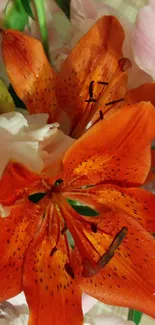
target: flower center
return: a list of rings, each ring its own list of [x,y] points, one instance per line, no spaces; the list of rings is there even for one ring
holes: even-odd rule
[[[51,258],[59,249],[59,244],[63,235],[67,249],[69,256],[70,254],[70,249],[73,248],[68,236],[68,230],[73,238],[82,260],[82,265],[83,269],[82,273],[84,277],[88,277],[92,276],[96,274],[111,260],[114,255],[116,250],[120,245],[127,233],[127,228],[123,227],[116,235],[113,239],[110,238],[109,242],[109,246],[105,247],[102,236],[104,237],[104,231],[100,227],[98,223],[100,216],[91,218],[86,217],[76,212],[68,202],[61,192],[63,184],[63,179],[58,179],[52,187],[45,193],[39,193],[29,196],[29,199],[33,202],[42,205],[44,201],[45,210],[42,223],[46,223],[49,229],[48,232],[52,240],[52,244],[50,254]],[[70,262],[66,267],[69,273],[73,276],[73,271]],[[68,258],[70,259],[70,255]]]

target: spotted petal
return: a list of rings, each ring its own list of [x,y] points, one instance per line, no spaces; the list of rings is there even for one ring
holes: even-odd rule
[[[101,246],[102,237],[96,242],[100,245],[97,247],[105,247],[106,251],[107,251],[110,244],[110,238],[115,237],[122,227],[127,227],[128,229],[126,237],[115,252],[113,257],[111,259],[96,275],[85,278],[83,275],[83,261],[80,257],[79,253],[75,250],[73,253],[73,261],[74,271],[76,268],[76,280],[83,291],[108,304],[133,308],[141,311],[155,318],[154,303],[155,305],[155,280],[154,276],[155,268],[155,240],[137,221],[132,219],[128,216],[126,214],[113,212],[108,212],[101,216],[100,217],[100,223],[95,217],[94,222],[97,222],[98,228],[95,233],[99,235],[103,230],[104,236],[104,244]]]
[[[0,301],[10,298],[18,294],[22,289],[23,266],[25,254],[30,243],[33,237],[39,222],[39,218],[42,213],[41,209],[37,206],[28,201],[24,202],[21,202],[11,207],[11,211],[9,216],[5,218],[0,218],[0,254],[1,258],[0,273]]]
[[[118,211],[123,214],[125,213],[129,215],[140,223],[146,230],[150,232],[155,233],[155,196],[153,193],[137,188],[123,188],[115,185],[107,184],[99,185],[83,189],[76,189],[70,188],[72,189],[66,189],[64,195],[68,198],[79,201],[91,207],[102,214],[105,209],[112,209],[113,212]]]
[[[142,184],[145,180],[149,171],[151,162],[150,147],[151,142],[155,135],[154,125],[155,121],[155,114],[154,107],[149,103],[141,103],[131,106],[127,106],[107,120],[103,120],[99,122],[84,134],[67,152],[63,160],[64,172],[64,180],[69,183],[76,184],[91,185],[103,181],[119,182],[122,184]]]
[[[59,75],[59,83],[57,89],[60,107],[64,110],[71,119],[70,132],[72,133],[75,126],[79,123],[81,128],[85,126],[86,121],[94,105],[94,100],[89,102],[89,98],[93,95],[95,101],[105,89],[107,87],[103,84],[98,84],[98,82],[108,82],[112,77],[118,65],[118,60],[122,55],[122,45],[124,38],[124,33],[121,26],[115,17],[109,16],[104,16],[96,22],[96,23],[90,30],[78,43],[62,65]],[[93,93],[89,93],[89,86],[91,81],[95,81]],[[84,119],[82,123],[81,118]]]
[[[24,290],[30,310],[30,314],[29,325],[46,325],[53,324],[58,325],[62,324],[66,325],[70,324],[77,325],[82,325],[83,321],[81,303],[81,292],[73,278],[74,277],[71,271],[71,267],[69,265],[68,248],[67,248],[64,235],[61,236],[56,249],[57,235],[59,232],[57,221],[57,217],[55,213],[53,214],[50,227],[48,221],[48,212],[45,217],[45,222],[42,227],[42,228],[30,246],[27,255],[24,270],[24,283],[23,281]],[[52,208],[50,208],[49,214],[52,214]]]
[[[43,192],[45,191],[45,187],[42,183],[42,186],[39,185],[41,182],[40,176],[34,173],[27,169],[22,165],[14,162],[10,162],[7,166],[0,181],[0,186],[1,190],[0,195],[0,203],[4,205],[10,205],[14,203],[18,199],[22,197],[27,193],[32,191],[28,188],[33,188],[32,192],[34,189],[36,184],[37,190],[37,191],[41,190],[41,186]]]
[[[155,240],[153,236],[147,232],[139,222],[128,214],[118,208],[114,209],[109,206],[103,205],[104,213],[94,218],[85,217],[81,216],[70,207],[67,202],[61,203],[61,197],[58,202],[59,206],[59,210],[65,220],[66,224],[71,232],[75,242],[76,248],[73,252],[73,256],[72,265],[76,275],[76,280],[83,291],[108,304],[117,305],[138,309],[155,317],[154,307],[155,299],[155,280],[154,276],[155,264]],[[98,201],[97,192],[96,194],[97,200]],[[91,196],[95,199],[95,195]]]
[[[2,33],[3,38],[2,47],[3,56],[9,78],[16,92],[22,101],[24,102],[30,113],[40,113],[44,112],[49,113],[51,122],[53,121],[57,110],[57,103],[55,94],[55,90],[56,74],[50,65],[47,59],[42,46],[41,42],[25,34],[18,31],[12,30],[8,30]]]

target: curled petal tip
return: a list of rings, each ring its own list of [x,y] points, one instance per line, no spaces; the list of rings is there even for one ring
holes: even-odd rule
[[[131,60],[130,60],[127,58],[121,58],[118,62],[119,68],[120,68],[122,72],[128,70],[130,67],[131,69],[132,64]]]

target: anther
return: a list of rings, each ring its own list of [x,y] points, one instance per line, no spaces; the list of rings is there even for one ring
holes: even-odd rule
[[[100,258],[97,263],[93,262],[94,261],[90,262],[88,259],[84,259],[83,262],[83,276],[86,277],[90,277],[96,274],[111,260],[115,253],[116,249],[118,249],[118,248],[124,239],[127,233],[128,228],[127,227],[123,227],[116,235],[113,240],[112,242],[107,250],[107,252],[103,254]]]
[[[68,229],[66,224],[65,224],[61,231],[62,236],[67,230]]]
[[[57,251],[58,250],[56,246],[54,246],[51,251],[50,254],[50,256],[53,256]]]
[[[91,98],[89,99],[84,101],[89,103],[90,102],[96,102],[97,100],[93,98]]]
[[[100,116],[100,120],[103,120],[104,116],[102,110],[99,111]]]
[[[104,85],[108,85],[108,82],[97,81],[99,82],[96,83]]]
[[[91,228],[92,232],[97,233],[97,224],[93,222],[91,224]]]
[[[94,81],[91,81],[89,85],[89,92],[90,98],[93,98],[93,87]]]
[[[114,104],[120,102],[124,101],[124,98],[120,98],[120,99],[109,102],[105,104],[105,106],[109,106]]]
[[[94,81],[92,80],[89,85],[89,94],[90,98],[87,100],[84,101],[87,102],[89,103],[92,102],[96,102],[96,99],[93,98],[93,89]]]
[[[64,266],[66,271],[68,274],[69,275],[70,275],[73,280],[74,278],[74,272],[70,264],[68,263],[67,262]]]

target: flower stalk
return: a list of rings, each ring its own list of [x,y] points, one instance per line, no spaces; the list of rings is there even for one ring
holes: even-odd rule
[[[49,52],[48,35],[48,31],[46,21],[46,15],[45,11],[44,0],[34,0],[34,3],[36,11],[38,22],[40,30],[41,37],[43,46],[46,54],[49,60],[50,57]]]
[[[141,320],[143,314],[140,312],[130,308],[128,314],[128,320],[130,321],[134,321],[135,324],[138,325],[140,324]]]

